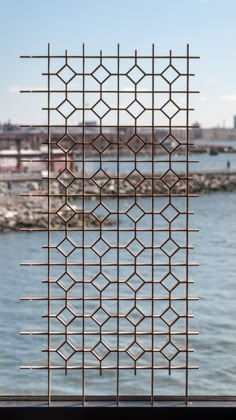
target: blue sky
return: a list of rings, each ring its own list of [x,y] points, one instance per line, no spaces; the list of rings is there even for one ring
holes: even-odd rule
[[[116,0],[0,0],[0,26],[1,70],[0,89],[0,123],[9,119],[14,123],[27,123],[34,124],[41,123],[41,107],[45,105],[43,98],[35,95],[18,94],[19,89],[36,88],[43,85],[41,73],[46,70],[38,60],[20,60],[20,55],[46,54],[49,42],[52,54],[63,54],[66,48],[70,54],[81,54],[81,43],[85,43],[87,52],[96,55],[102,49],[105,55],[116,54],[117,43],[119,42],[122,54],[132,54],[136,48],[142,54],[151,54],[152,42],[160,54],[168,54],[170,49],[176,54],[186,54],[186,44],[190,43],[190,54],[201,56],[199,60],[195,60],[191,70],[196,74],[192,87],[201,92],[192,99],[191,105],[195,108],[192,118],[205,127],[221,126],[232,127],[236,111],[236,0]]]

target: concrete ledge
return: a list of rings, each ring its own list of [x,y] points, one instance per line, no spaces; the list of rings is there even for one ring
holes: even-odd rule
[[[63,408],[74,407],[80,408],[111,407],[117,408],[122,407],[148,407],[163,408],[174,407],[178,408],[181,407],[185,408],[200,407],[236,407],[236,396],[190,396],[186,402],[184,397],[174,396],[165,396],[155,397],[153,402],[150,401],[150,397],[136,396],[121,396],[118,402],[114,396],[99,396],[95,397],[91,396],[87,396],[83,402],[81,397],[69,396],[53,396],[49,404],[47,396],[0,396],[0,408],[5,407],[59,407]]]

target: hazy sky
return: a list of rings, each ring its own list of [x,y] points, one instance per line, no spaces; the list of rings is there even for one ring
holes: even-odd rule
[[[82,43],[85,43],[87,52],[96,55],[102,49],[104,54],[116,54],[117,43],[119,42],[122,54],[132,54],[135,49],[144,54],[151,54],[152,42],[160,54],[168,54],[170,49],[176,54],[186,54],[186,44],[190,43],[190,54],[201,56],[192,64],[192,70],[196,75],[192,87],[201,92],[193,98],[191,105],[195,108],[193,119],[201,123],[203,127],[221,126],[232,127],[236,111],[236,0],[68,0],[0,0],[0,42],[1,48],[0,111],[0,123],[9,119],[14,123],[41,123],[41,107],[46,105],[43,97],[28,98],[30,95],[18,94],[19,89],[36,88],[43,85],[41,73],[46,70],[38,60],[22,60],[19,55],[44,55],[47,51],[47,44],[51,43],[51,54],[63,54],[66,48],[70,54],[80,54]]]

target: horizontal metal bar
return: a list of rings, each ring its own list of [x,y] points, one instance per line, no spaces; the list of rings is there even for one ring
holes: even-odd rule
[[[174,335],[186,336],[186,334],[191,335],[199,335],[199,332],[191,331],[185,332],[187,331],[176,331],[170,330],[172,331],[166,330],[168,331],[158,332],[154,332],[140,331],[136,331],[135,334],[132,332],[128,332],[122,331],[118,334],[121,336],[133,336],[131,335],[140,336],[149,336],[153,334],[153,336],[176,336]],[[49,334],[48,332],[38,331],[24,331],[19,333],[21,334],[19,335],[44,335],[48,336]],[[69,337],[70,336],[77,335],[82,336],[82,331],[79,332],[75,331],[67,331],[66,335]],[[50,331],[50,335],[54,335],[65,336],[65,331]],[[113,331],[109,332],[110,331],[103,331],[102,334],[104,336],[113,336],[117,334]],[[97,331],[86,331],[86,335],[96,336],[98,335]]]
[[[79,366],[75,365],[73,366],[69,366],[67,365],[66,369],[69,370],[96,370],[100,371],[101,369],[104,370],[113,370],[117,371],[117,366],[115,365],[107,367],[108,366],[102,366],[102,368],[101,368],[97,366]],[[57,365],[52,365],[50,366],[46,365],[32,366],[28,365],[30,366],[25,365],[27,366],[20,366],[21,369],[38,369],[45,370],[43,369],[49,370],[47,369],[54,370],[65,370],[65,366]],[[142,366],[136,366],[135,369],[138,370],[170,370],[169,366],[161,366],[157,365],[157,366],[153,365],[149,366],[145,366],[140,365]],[[191,365],[187,367],[185,366],[171,366],[171,370],[180,370],[199,369],[199,367],[193,365],[192,367]],[[128,366],[124,366],[120,365],[118,370],[134,370],[134,362],[133,365]]]
[[[140,297],[137,296],[135,300],[138,301],[166,301],[170,302],[179,301],[197,301],[200,299],[198,298],[191,297],[185,298],[187,297],[177,298],[173,297],[167,298],[159,298],[153,297],[153,299],[150,298]],[[30,297],[20,298],[20,300],[25,301],[46,301],[48,300],[53,301],[60,300],[64,301],[66,297],[56,297],[50,296],[50,300],[48,297]],[[104,297],[100,300],[103,301],[130,301],[134,299],[129,298],[125,298],[119,297],[119,299],[114,297]],[[66,300],[69,301],[93,301],[93,300],[97,301],[97,297],[82,298],[84,299],[73,297],[67,297]],[[159,284],[161,283],[156,283],[148,282],[148,284]],[[46,282],[46,281],[43,283],[52,284],[52,282]],[[181,284],[186,284],[186,282],[181,282]],[[118,282],[112,282],[113,284],[116,283],[120,283]],[[190,284],[194,282],[188,282]],[[125,282],[121,283],[124,284]]]
[[[18,92],[23,93],[64,93],[65,91],[66,90],[51,89],[50,91],[46,89],[37,89],[33,90],[21,90]],[[169,94],[169,90],[153,90],[155,91],[147,90],[138,90],[137,88],[136,93],[139,94],[143,94],[147,93],[150,94],[154,93],[155,94]],[[70,93],[83,93],[83,90],[68,89],[67,91],[68,95]],[[172,90],[172,94],[186,94],[186,91],[180,90]],[[105,89],[101,92],[106,93],[117,93],[117,91],[113,90],[105,90]],[[190,90],[189,93],[192,94],[199,94],[200,92],[201,91]],[[130,91],[124,90],[120,90],[119,93],[130,94]],[[97,93],[97,90],[86,90],[86,93]],[[155,74],[155,76],[160,76],[159,74]],[[148,76],[148,74],[145,75]]]
[[[84,195],[86,198],[93,198],[91,197],[98,198],[103,197],[103,198],[107,197],[111,197],[130,198],[135,196],[137,198],[142,197],[149,198],[153,197],[154,198],[165,198],[169,197],[168,194],[154,194],[146,193],[142,194],[138,193],[123,194],[119,193],[102,193],[101,195],[93,193],[88,193],[88,192],[83,195],[82,193],[78,194],[72,194],[68,195],[72,198],[75,197],[81,197],[81,199]],[[171,197],[174,198],[184,198],[188,197],[195,198],[199,197],[199,195],[193,194],[189,194],[188,196],[185,194],[172,194]],[[63,197],[66,195],[60,194],[51,194],[49,195],[45,194],[39,194],[41,195],[36,195],[34,196],[45,197]],[[32,195],[25,194],[20,195],[23,196],[30,196]],[[185,214],[182,212],[180,212],[180,214]],[[188,214],[190,214],[189,211]]]
[[[21,228],[20,231],[33,232],[46,232],[49,230],[45,228]],[[67,232],[81,232],[84,230],[80,229],[67,227]],[[102,231],[105,232],[113,232],[117,231],[117,229],[105,228],[103,226]],[[54,228],[49,231],[53,232],[65,232],[65,229]],[[161,229],[157,228],[152,231],[156,232],[169,232],[169,229]],[[175,228],[177,229],[171,229],[172,232],[186,232],[186,230],[184,229],[179,229]],[[101,229],[99,229],[99,227],[96,229],[88,227],[87,231],[88,230],[91,232],[96,232]],[[137,229],[137,232],[149,232],[149,230],[147,229]],[[188,229],[188,232],[199,232],[199,229]],[[128,229],[121,229],[123,230],[119,230],[122,232],[128,231]]]
[[[168,267],[171,265],[168,263],[152,263],[154,264],[149,263],[141,262],[143,263],[136,262],[136,267],[140,266],[161,267]],[[81,265],[93,267],[94,266],[99,266],[97,265],[99,264],[90,262],[91,263],[84,262],[84,264],[80,264],[72,262],[67,262],[67,266],[83,266]],[[24,262],[19,265],[24,266],[48,266],[48,263],[37,263],[39,262],[25,263]],[[200,264],[196,263],[190,263],[190,261],[187,265],[187,263],[171,263],[172,268],[173,267],[182,266],[197,266]],[[118,266],[114,263],[110,263],[105,262],[107,263],[103,263],[103,267],[111,267]],[[63,266],[66,264],[62,263],[51,262],[50,265],[53,266]],[[119,265],[122,266],[130,266],[130,263],[120,262]]]
[[[25,128],[64,128],[66,127],[62,124],[51,124],[50,126],[45,124],[23,124],[18,127]],[[153,129],[160,128],[164,128],[168,129],[171,127],[167,124],[163,125],[157,125],[153,124]],[[103,128],[117,128],[118,126],[114,124],[108,124],[110,125],[103,124]],[[186,129],[186,125],[176,125],[173,124],[171,129],[180,128]],[[76,124],[67,124],[67,128],[73,128],[73,127],[78,129],[78,125]],[[143,125],[139,125],[139,129],[146,128],[150,129],[150,125],[146,125],[142,124]],[[195,128],[197,127],[193,125],[189,125],[188,128]],[[126,127],[132,127],[134,126],[130,124],[126,125],[124,126]],[[98,127],[99,129],[99,126],[95,126]]]
[[[48,316],[48,314],[41,315],[42,318],[48,318],[52,319],[57,318],[58,320],[58,313],[52,314],[51,312]],[[163,314],[159,315],[153,314],[149,314],[151,315],[144,315],[145,319],[151,318],[156,319],[161,318]],[[178,318],[176,319],[182,319],[180,318],[187,319],[194,318],[194,316],[190,314],[187,314],[183,315],[178,315]],[[85,315],[77,315],[76,318],[87,319],[91,319],[91,314],[87,315],[83,314]],[[119,318],[122,319],[128,319],[127,315],[125,315],[119,314]],[[110,313],[109,317],[117,319],[117,315],[111,315]],[[101,324],[98,325],[102,326]],[[132,300],[134,299],[129,299]],[[170,324],[171,326],[171,323]]]
[[[83,161],[79,159],[66,159],[68,160],[58,159],[53,158],[51,159],[20,159],[21,162],[28,162],[32,163],[36,162],[40,162],[44,163],[49,162],[54,162],[67,163],[67,164],[75,162],[78,163],[101,163],[99,159],[87,159]],[[169,161],[165,159],[160,159],[152,161],[147,159],[143,160],[139,158],[140,159],[133,160],[135,159],[126,159],[119,162],[124,163],[135,163],[136,161],[136,164],[141,163],[169,163]],[[172,163],[187,163],[187,161],[183,159],[182,160],[178,159],[174,160],[175,159],[172,159]],[[116,163],[117,165],[117,161],[113,160],[108,160],[108,159],[103,161],[103,163]],[[188,163],[199,163],[199,160],[188,160]],[[39,178],[46,179],[57,179],[57,177],[41,177]],[[81,178],[75,174],[75,179],[83,179],[81,176]],[[89,146],[91,145],[88,142],[83,144]],[[82,143],[75,143],[78,145],[83,145]],[[145,143],[145,145],[150,145],[149,143]],[[181,144],[181,146],[185,146],[185,144]],[[155,171],[155,175],[159,173]],[[193,172],[193,174],[190,172],[191,175],[195,175]],[[117,144],[113,143],[111,144],[115,145]],[[54,150],[56,149],[51,148]]]
[[[65,55],[21,55],[20,58],[24,58],[31,59],[31,58],[60,59],[62,58],[65,59]],[[96,59],[100,60],[101,57],[98,55],[67,55],[66,58],[69,59]],[[169,55],[138,55],[137,58],[142,59],[170,59]],[[186,55],[171,55],[172,60],[173,59],[198,59],[201,57],[197,56],[190,56],[186,57]],[[134,55],[119,55],[119,60],[126,59],[134,59]],[[117,61],[117,55],[102,55],[102,59],[116,59]]]
[[[109,244],[110,249],[117,250],[115,249],[119,249],[122,250],[127,249],[127,245],[120,246],[116,245],[111,245]],[[145,245],[144,250],[148,250],[152,249],[156,250],[158,249],[162,249],[163,246],[156,246],[158,245],[149,246]],[[179,246],[178,250],[176,250],[176,252],[169,256],[171,257],[180,250],[183,249],[194,249],[194,247],[190,245],[186,246]],[[82,246],[76,246],[75,249],[90,249],[91,251],[91,247],[93,250],[93,246],[92,248],[91,245],[86,245]],[[48,246],[43,246],[40,248],[45,249],[57,249],[59,248],[55,245],[50,245]],[[62,251],[62,256],[63,254],[66,258],[66,256]],[[95,251],[98,256],[100,254]],[[70,257],[70,254],[69,255]]]
[[[47,348],[42,349],[41,352],[46,353],[46,352],[49,353],[57,352],[58,348],[58,347],[54,348]],[[150,352],[156,353],[160,353],[162,350],[162,348],[153,348],[153,350],[151,349],[145,349],[145,353],[152,353]],[[82,348],[84,349],[76,350],[77,353],[89,353],[91,352],[91,348]],[[126,350],[120,349],[115,349],[113,350],[109,348],[109,351],[112,353],[122,353],[126,352]],[[179,349],[179,353],[191,353],[195,350],[191,349]]]

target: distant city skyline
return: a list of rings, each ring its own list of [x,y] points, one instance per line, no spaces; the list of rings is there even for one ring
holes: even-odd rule
[[[192,96],[190,106],[196,109],[191,114],[191,123],[197,122],[204,128],[218,127],[233,128],[236,113],[236,86],[235,82],[236,60],[236,0],[177,0],[167,0],[163,3],[159,0],[147,0],[143,2],[135,0],[121,0],[117,3],[106,0],[90,0],[86,1],[68,0],[43,0],[36,2],[29,0],[0,0],[1,12],[0,38],[2,59],[0,85],[0,123],[5,123],[9,120],[14,124],[44,124],[45,113],[40,109],[45,106],[45,95],[33,95],[19,94],[20,89],[36,89],[46,83],[41,74],[45,69],[46,63],[41,60],[22,60],[19,55],[44,55],[47,51],[47,43],[51,44],[52,54],[64,54],[66,48],[69,54],[80,54],[83,42],[88,53],[98,55],[101,48],[106,55],[115,54],[118,42],[123,54],[132,54],[136,48],[140,54],[150,54],[153,42],[159,54],[168,55],[170,49],[177,55],[186,55],[186,45],[190,44],[190,54],[200,56],[200,60],[195,60],[190,69],[197,75],[191,81],[191,88],[201,92]],[[75,123],[80,124],[79,118]]]
[[[232,125],[226,126],[224,120],[221,125],[220,123],[212,126],[203,126],[200,121],[194,121],[192,124],[193,128],[195,126],[200,126],[198,127],[207,130],[220,129],[228,131],[230,130],[235,131],[236,129],[236,115],[234,115],[232,121]],[[6,121],[0,121],[0,128],[5,128],[3,129],[7,130],[7,126],[17,127],[22,128],[20,127],[24,128],[24,124],[19,123],[8,118]],[[88,126],[88,127],[92,125],[93,126],[97,124],[97,122],[89,120],[84,120],[84,125]],[[79,122],[72,126],[73,127],[79,126],[78,127],[78,128],[82,126],[83,126],[83,122],[79,120]],[[111,127],[112,129],[112,124]],[[158,130],[158,125],[157,128]]]

